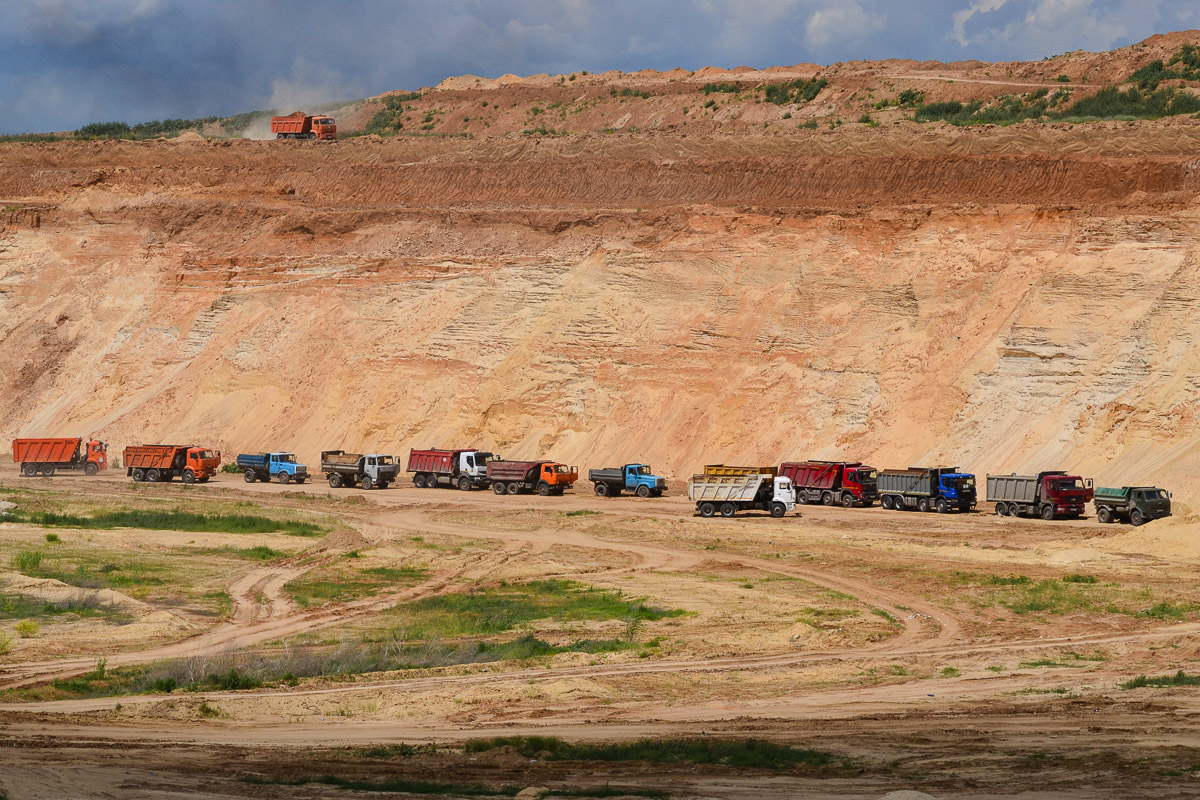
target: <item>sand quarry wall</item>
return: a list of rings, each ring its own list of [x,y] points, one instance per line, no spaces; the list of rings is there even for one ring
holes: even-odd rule
[[[481,446],[514,458],[551,457],[589,467],[646,459],[672,477],[708,462],[768,462],[807,457],[866,459],[880,467],[951,462],[977,472],[1066,467],[1111,483],[1158,481],[1189,495],[1200,491],[1200,351],[1200,216],[1196,202],[1200,124],[1036,126],[970,131],[916,125],[755,137],[583,136],[548,139],[346,141],[335,145],[264,142],[3,145],[0,157],[0,436],[94,434],[114,444],[169,440],[211,444],[226,453],[282,447],[314,462],[323,447],[403,453],[411,446]]]

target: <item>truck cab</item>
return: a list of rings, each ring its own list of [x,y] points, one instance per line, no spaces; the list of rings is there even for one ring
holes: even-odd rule
[[[1039,497],[1043,506],[1052,506],[1056,515],[1083,515],[1085,504],[1093,499],[1094,491],[1092,479],[1083,480],[1080,476],[1070,475],[1060,471],[1039,473]]]
[[[770,502],[764,503],[764,508],[770,508],[771,503],[782,503],[788,512],[794,511],[796,504],[796,489],[791,479],[784,476],[777,476],[768,484],[764,484],[764,488],[769,485],[771,490]]]
[[[484,451],[464,451],[459,454],[458,472],[471,478],[475,481],[486,480],[486,466],[488,461],[500,460],[500,456]]]
[[[394,456],[383,454],[368,454],[363,457],[363,472],[370,477],[375,485],[380,485],[391,480],[396,473]]]
[[[334,119],[328,116],[320,115],[312,118],[312,129],[318,139],[336,140],[337,127]]]
[[[652,496],[656,497],[661,496],[666,487],[665,479],[652,474],[650,466],[645,464],[628,464],[623,467],[625,489],[633,492],[640,497]]]
[[[205,448],[193,447],[187,450],[186,459],[186,465],[183,469],[190,469],[197,481],[206,481],[216,473],[221,461],[221,452]]]
[[[571,488],[578,479],[578,467],[552,462],[547,462],[540,465],[539,474],[539,483],[543,482],[552,488]]]
[[[287,483],[293,480],[299,484],[303,484],[307,479],[308,475],[306,465],[297,463],[294,453],[280,452],[267,454],[267,468],[269,477],[275,477],[281,483]]]
[[[975,474],[951,472],[941,474],[939,478],[939,494],[951,505],[956,506],[963,511],[975,509],[977,501],[977,492]]]
[[[851,469],[846,469],[843,475],[843,488],[848,489],[852,496],[865,506],[870,506],[878,497],[878,470],[869,466],[861,465]]]
[[[87,441],[85,459],[85,470],[87,474],[92,475],[99,471],[108,469],[107,448],[106,443],[96,440]]]

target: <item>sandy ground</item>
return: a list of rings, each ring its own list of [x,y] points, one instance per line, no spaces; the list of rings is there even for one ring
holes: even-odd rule
[[[574,660],[566,655],[532,666],[493,664],[339,682],[313,680],[292,688],[163,696],[107,698],[0,705],[0,760],[9,797],[45,797],[86,783],[95,789],[76,796],[245,796],[252,787],[234,780],[245,774],[283,774],[319,762],[362,776],[468,775],[494,783],[573,785],[618,777],[598,765],[509,763],[484,767],[448,750],[413,761],[381,763],[318,749],[395,742],[456,742],[473,736],[530,733],[603,740],[676,735],[749,735],[827,749],[871,764],[859,774],[828,777],[709,768],[643,770],[632,785],[664,787],[683,796],[879,796],[895,788],[917,788],[939,797],[1066,796],[1186,796],[1196,755],[1193,689],[1120,691],[1115,684],[1135,674],[1173,672],[1197,658],[1197,622],[1116,621],[1110,616],[991,617],[921,586],[921,575],[896,573],[898,563],[1010,573],[1096,571],[1126,580],[1186,581],[1196,566],[1189,525],[1157,522],[1136,532],[1088,521],[1019,521],[988,516],[900,515],[882,510],[808,507],[788,519],[695,520],[685,498],[600,500],[582,491],[562,498],[514,497],[402,486],[383,491],[342,490],[365,500],[338,512],[359,534],[313,545],[320,552],[390,546],[411,536],[483,544],[469,559],[447,549],[443,566],[418,586],[344,604],[299,610],[279,590],[305,567],[294,560],[246,568],[227,579],[234,606],[225,620],[181,640],[109,654],[110,667],[277,641],[295,633],[338,633],[396,603],[510,575],[571,577],[677,603],[698,612],[668,634],[683,643],[673,652],[647,659]],[[702,597],[673,583],[713,572],[793,580],[895,614],[900,626],[877,641],[817,637],[798,648],[782,623],[747,612],[710,615]],[[152,486],[155,496],[243,498],[281,509],[329,502],[327,486],[250,485],[226,475],[209,487]],[[0,685],[13,687],[91,670],[95,658],[20,659],[0,661]],[[106,500],[135,492],[123,477],[41,481]],[[1019,665],[1101,650],[1104,660],[1054,666]],[[1180,546],[1152,557],[1138,550],[1148,531]],[[194,711],[201,701],[221,710],[219,719],[202,719]],[[308,789],[275,787],[271,796],[312,796]],[[235,765],[217,755],[216,747],[237,749]],[[563,511],[601,509],[600,516],[566,517]],[[0,485],[31,485],[7,471]],[[766,632],[756,636],[728,636],[740,627]],[[814,555],[813,559],[775,558],[771,552]],[[871,674],[900,666],[903,674]]]

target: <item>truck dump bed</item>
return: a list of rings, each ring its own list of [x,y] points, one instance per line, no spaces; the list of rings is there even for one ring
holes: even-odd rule
[[[1099,487],[1095,490],[1094,499],[1097,502],[1102,502],[1115,505],[1123,504],[1128,502],[1132,491],[1132,487]]]
[[[777,474],[777,468],[773,466],[759,467],[748,467],[721,465],[705,465],[703,475],[723,475],[727,476],[746,475],[769,475],[774,478]]]
[[[363,457],[363,454],[358,454],[346,453],[340,450],[333,451],[323,451],[321,454],[322,469],[335,468],[356,468]]]
[[[1036,503],[1039,480],[1037,476],[1001,475],[995,475],[987,474],[987,502],[1016,502],[1028,504]]]
[[[265,453],[257,454],[239,454],[236,458],[236,462],[237,466],[245,468],[251,468],[266,469],[268,464],[269,454]]]
[[[755,474],[727,475],[702,474],[691,476],[688,487],[690,501],[710,501],[714,502],[731,501],[751,502],[755,499],[763,482],[772,480],[773,476],[763,473]]]
[[[144,445],[126,447],[123,453],[123,464],[126,468],[159,469],[183,468],[190,445]]]
[[[544,464],[553,462],[543,461],[520,462],[516,461],[495,461],[486,463],[487,478],[494,480],[513,481],[533,480],[529,477],[531,472],[535,472]]]
[[[81,438],[25,438],[13,440],[12,445],[14,463],[68,463],[74,460],[82,443]]]
[[[890,493],[914,495],[932,495],[933,489],[933,483],[932,478],[938,471],[926,469],[909,469],[905,470],[883,470],[878,473],[878,488],[881,493]]]
[[[423,450],[411,449],[406,472],[416,472],[446,475],[453,474],[455,461],[460,454],[468,451],[462,450],[439,450],[435,449]]]
[[[604,469],[589,469],[588,476],[588,480],[595,481],[617,483],[624,483],[625,477],[623,468],[606,468]]]

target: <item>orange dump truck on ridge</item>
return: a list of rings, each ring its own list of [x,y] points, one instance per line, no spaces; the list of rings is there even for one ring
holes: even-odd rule
[[[336,123],[332,118],[325,115],[307,115],[303,112],[299,111],[286,116],[277,116],[272,118],[271,125],[271,131],[277,139],[311,139],[336,140]]]
[[[143,445],[126,447],[123,453],[123,462],[129,475],[137,482],[149,482],[170,481],[178,476],[185,483],[206,482],[215,474],[221,463],[221,453],[207,448],[188,445]]]

